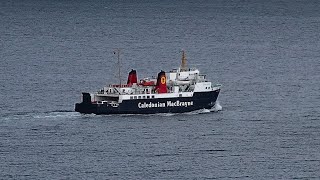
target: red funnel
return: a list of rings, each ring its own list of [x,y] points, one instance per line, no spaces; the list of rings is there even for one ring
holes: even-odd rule
[[[137,83],[137,77],[136,70],[134,70],[132,69],[128,76],[128,80],[127,83],[128,85],[132,85],[133,83]]]

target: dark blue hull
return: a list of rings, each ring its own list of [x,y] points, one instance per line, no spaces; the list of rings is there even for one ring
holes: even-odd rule
[[[88,114],[92,113],[97,114],[144,114],[167,113],[180,113],[189,112],[201,109],[209,109],[214,106],[220,91],[219,89],[215,91],[207,92],[195,92],[193,97],[185,97],[153,99],[135,99],[125,100],[116,107],[114,107],[109,104],[94,104],[88,101],[85,101],[81,103],[77,103],[75,106],[75,111]]]

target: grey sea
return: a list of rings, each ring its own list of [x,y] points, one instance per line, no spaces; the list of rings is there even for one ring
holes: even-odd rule
[[[116,0],[96,0],[92,1],[76,0],[1,0],[0,5],[0,179],[320,179],[320,0],[201,0],[197,1],[145,0],[134,1]],[[138,78],[156,76],[161,69],[167,71],[180,66],[181,50],[185,49],[189,67],[196,67],[212,81],[223,85],[218,100],[223,109],[217,112],[203,111],[179,114],[133,115],[84,115],[74,112],[74,104],[81,101],[81,92],[93,92],[110,83],[117,83],[117,58],[112,52],[117,48],[121,49],[121,69],[123,82],[127,79],[127,74],[132,68],[137,70]]]

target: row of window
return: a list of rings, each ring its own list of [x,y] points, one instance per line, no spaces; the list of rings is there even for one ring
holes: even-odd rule
[[[149,95],[145,96],[130,96],[130,99],[146,99],[155,98],[155,96],[154,95],[150,96]],[[182,97],[182,94],[179,94],[179,97]]]
[[[155,98],[155,96],[154,95],[150,96],[149,95],[145,96],[130,96],[130,99],[146,99]]]

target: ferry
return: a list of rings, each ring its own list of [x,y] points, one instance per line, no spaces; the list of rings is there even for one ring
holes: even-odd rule
[[[126,84],[118,84],[113,84],[106,86],[94,93],[82,92],[82,102],[75,104],[75,111],[80,113],[87,114],[144,114],[167,113],[181,113],[194,111],[204,109],[210,109],[215,106],[221,88],[221,84],[214,84],[206,79],[206,75],[200,74],[199,70],[195,68],[188,68],[185,53],[186,52],[182,51],[181,65],[178,69],[173,69],[167,73],[161,70],[158,74],[157,78],[144,78],[138,81],[137,75],[137,71],[133,69],[129,73]],[[118,61],[119,59],[119,51],[118,53]]]

